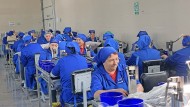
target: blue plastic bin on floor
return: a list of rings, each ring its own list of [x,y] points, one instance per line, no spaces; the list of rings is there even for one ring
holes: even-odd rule
[[[117,102],[123,99],[123,97],[122,93],[118,92],[103,92],[105,93],[101,93],[100,96],[100,101],[104,103],[106,103],[111,106],[113,106],[117,104]]]
[[[144,101],[142,99],[136,98],[129,98],[122,100],[118,102],[118,107],[144,107]]]

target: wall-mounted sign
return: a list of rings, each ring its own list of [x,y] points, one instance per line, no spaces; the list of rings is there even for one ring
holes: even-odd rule
[[[9,26],[15,26],[15,22],[9,22]]]
[[[139,15],[139,2],[134,2],[134,13],[135,15]]]

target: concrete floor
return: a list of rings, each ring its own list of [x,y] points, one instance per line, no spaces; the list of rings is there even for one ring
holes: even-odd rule
[[[39,107],[38,104],[38,99],[37,101],[33,101],[31,100],[37,98],[37,96],[35,95],[30,96],[31,92],[28,96],[27,92],[28,91],[20,86],[21,82],[19,78],[18,79],[16,78],[15,80],[15,76],[13,66],[12,69],[10,65],[6,66],[5,64],[6,64],[5,58],[1,57],[0,58],[0,107]],[[45,103],[42,102],[42,106],[40,107],[48,107],[47,102]]]

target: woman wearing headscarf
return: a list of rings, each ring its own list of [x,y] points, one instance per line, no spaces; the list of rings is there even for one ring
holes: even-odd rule
[[[65,27],[63,32],[64,34],[63,35],[63,39],[64,37],[65,41],[72,42],[74,38],[72,34],[72,30],[71,27]]]
[[[137,35],[138,38],[145,35],[149,36],[147,32],[145,31],[139,31],[139,33]],[[137,46],[137,40],[136,42],[132,44],[132,48],[131,51],[136,51],[138,49]],[[156,49],[156,48],[152,43],[152,42],[151,40],[150,46],[151,48]]]
[[[74,42],[68,42],[66,45],[66,50],[67,56],[64,57],[60,59],[56,65],[53,69],[51,73],[51,76],[54,77],[60,76],[61,81],[61,89],[62,89],[60,97],[60,101],[62,105],[62,107],[64,107],[64,104],[67,103],[73,104],[74,102],[74,95],[76,98],[76,102],[82,102],[82,94],[75,94],[75,96],[72,92],[71,81],[71,75],[74,71],[83,69],[87,69],[88,68],[86,58],[80,55],[79,56],[80,49],[78,43]],[[89,92],[88,97],[89,99],[91,96]]]
[[[93,72],[92,77],[91,87],[91,91],[94,96],[95,99],[98,98],[101,93],[106,92],[111,92],[109,91],[116,92],[120,92],[125,96],[127,96],[129,91],[128,86],[128,77],[126,72],[126,68],[120,65],[119,62],[118,52],[112,47],[105,47],[101,49],[100,50],[96,56],[95,55],[94,60],[97,64],[97,69]],[[138,82],[137,83],[137,91],[143,91],[143,89],[142,85]]]
[[[53,58],[57,58],[58,57],[58,53],[55,52],[58,52],[58,41],[56,39],[52,39],[50,42],[50,45],[48,49],[44,49],[40,54],[40,56],[39,61],[46,60],[52,60]],[[47,95],[48,93],[48,91],[47,86],[48,88],[46,81],[41,78],[39,78],[38,81],[40,82],[40,86],[43,94]]]
[[[161,59],[160,54],[160,52],[158,50],[150,48],[149,46],[151,42],[151,40],[149,36],[147,35],[143,35],[142,37],[141,35],[136,43],[138,48],[137,52],[136,50],[127,61],[127,65],[138,65],[139,69],[139,78],[143,72],[143,69],[142,62],[148,60],[156,60]],[[139,59],[138,61],[136,60]]]
[[[97,38],[95,36],[95,30],[89,30],[89,33],[90,37],[86,40],[88,41],[97,42]]]
[[[112,38],[108,38],[110,39],[106,39],[104,43],[104,47],[108,47],[108,46],[112,47],[116,50],[119,51],[119,45],[117,41]],[[123,53],[119,52],[118,53],[119,59],[119,63],[125,66],[126,66],[126,61]]]
[[[36,72],[35,65],[35,54],[37,53],[41,53],[43,50],[41,46],[40,45],[40,44],[32,42],[32,36],[28,36],[30,35],[26,36],[23,38],[25,45],[25,46],[21,51],[21,62],[22,64],[25,68],[26,87],[33,90],[36,89],[36,83],[35,76],[34,76]]]
[[[86,35],[82,34],[78,34],[76,38],[76,42],[79,44],[80,50],[80,55],[87,55],[86,44],[84,43],[88,40],[87,39]],[[90,55],[91,57],[95,56],[95,54],[89,47]]]
[[[176,71],[172,73],[171,76],[184,76],[184,77],[188,76],[188,68],[186,62],[188,60],[190,60],[190,36],[188,35],[184,35],[182,42],[182,44],[184,48],[181,49],[177,51],[171,56],[168,57],[167,55],[162,55],[162,58],[166,59],[165,62],[166,62],[166,66],[171,70],[172,70]]]

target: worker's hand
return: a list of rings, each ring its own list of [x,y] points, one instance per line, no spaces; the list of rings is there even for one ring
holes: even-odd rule
[[[164,54],[164,55],[161,56],[162,59],[166,59],[168,56]]]
[[[120,92],[124,95],[122,96],[127,96],[128,94],[128,92],[122,88],[118,88],[120,89],[114,89],[115,92]]]
[[[137,92],[144,92],[144,88],[143,88],[142,84],[137,84]]]

